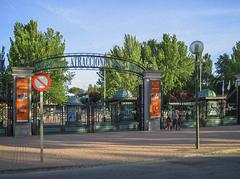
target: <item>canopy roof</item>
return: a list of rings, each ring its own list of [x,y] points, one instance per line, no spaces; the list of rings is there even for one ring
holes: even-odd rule
[[[79,97],[73,96],[69,97],[69,98],[67,102],[67,105],[82,105],[82,102],[81,102]]]
[[[212,90],[208,89],[204,89],[198,93],[198,96],[201,97],[216,97],[216,93]]]
[[[120,89],[122,90],[117,91],[113,97],[116,98],[132,98],[133,96],[131,92],[125,89]]]

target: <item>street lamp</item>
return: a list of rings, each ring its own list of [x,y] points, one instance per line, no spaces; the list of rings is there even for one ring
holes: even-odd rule
[[[21,58],[20,60],[21,66],[24,66],[25,62],[25,59]]]
[[[147,70],[152,70],[153,66],[153,63],[150,61],[148,61],[147,64]]]
[[[205,61],[206,61],[203,57],[200,61],[199,59],[199,83],[200,87],[199,85],[199,91],[202,91],[202,83],[203,85],[202,80],[202,66]]]
[[[191,43],[190,48],[190,52],[193,54],[195,54],[195,110],[196,126],[196,149],[199,149],[200,147],[199,126],[199,112],[198,95],[198,58],[199,54],[203,52],[204,46],[202,42],[200,41],[195,41]]]

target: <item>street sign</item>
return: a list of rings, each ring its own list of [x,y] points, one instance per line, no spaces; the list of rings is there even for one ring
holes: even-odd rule
[[[47,74],[43,73],[40,73],[36,74],[34,77],[33,75],[32,82],[32,86],[33,86],[35,90],[40,91],[44,91],[48,89],[50,87],[51,83],[51,79]]]

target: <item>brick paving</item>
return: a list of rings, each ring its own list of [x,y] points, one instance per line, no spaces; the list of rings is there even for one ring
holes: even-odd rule
[[[0,171],[36,168],[45,168],[67,166],[74,166],[83,167],[114,164],[129,162],[133,162],[157,160],[167,160],[179,157],[203,156],[216,154],[223,155],[226,153],[234,153],[240,154],[240,126],[227,126],[203,128],[200,129],[201,144],[201,148],[198,150],[195,149],[195,129],[191,128],[186,128],[179,131],[136,131],[114,132],[75,134],[67,134],[45,135],[44,144],[44,163],[40,162],[39,136],[19,137],[0,137]]]

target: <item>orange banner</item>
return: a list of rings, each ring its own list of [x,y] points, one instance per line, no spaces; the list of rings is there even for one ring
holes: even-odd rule
[[[150,111],[151,117],[157,117],[161,115],[161,109],[160,105],[161,101],[160,96],[160,80],[150,80],[150,86],[151,94],[150,107]]]
[[[17,78],[16,81],[16,122],[28,122],[29,118],[29,112],[28,107],[29,103],[28,98],[29,82],[28,78]]]

